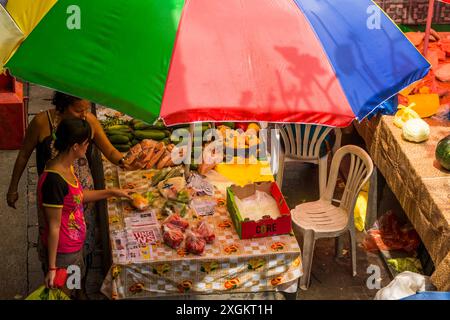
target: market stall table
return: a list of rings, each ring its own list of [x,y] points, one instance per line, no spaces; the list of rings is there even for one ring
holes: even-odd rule
[[[420,236],[434,263],[435,269],[431,279],[433,283],[439,290],[450,291],[450,180],[450,173],[439,166],[435,158],[435,149],[438,141],[449,134],[450,121],[438,118],[423,119],[430,125],[431,133],[429,139],[422,143],[413,143],[405,141],[401,136],[402,131],[393,124],[394,116],[379,116],[359,123],[355,123],[355,127],[367,144],[367,148],[376,166],[384,177],[391,190],[396,196],[404,211]]]
[[[175,250],[160,242],[148,248],[148,255],[138,261],[119,262],[121,258],[116,254],[115,232],[124,229],[124,219],[127,215],[119,201],[113,199],[108,201],[108,209],[110,234],[113,253],[113,264],[103,285],[102,292],[113,299],[140,298],[168,295],[227,293],[268,291],[280,290],[289,292],[296,291],[298,278],[302,275],[301,256],[299,247],[295,237],[291,234],[246,240],[240,240],[224,205],[218,207],[214,215],[207,217],[209,223],[215,227],[216,239],[212,245],[207,245],[205,252],[202,256],[188,254],[183,250]],[[118,187],[118,168],[104,160],[105,183],[107,188]],[[133,175],[139,175],[141,171],[136,171]]]

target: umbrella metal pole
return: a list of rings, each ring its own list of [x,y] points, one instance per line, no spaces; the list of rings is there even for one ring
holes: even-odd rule
[[[425,34],[424,45],[423,54],[425,58],[427,58],[428,48],[430,35],[432,22],[434,13],[434,6],[435,0],[430,0],[429,3],[428,13],[426,27]]]

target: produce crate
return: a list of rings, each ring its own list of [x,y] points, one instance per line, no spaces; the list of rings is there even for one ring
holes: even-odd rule
[[[276,182],[257,182],[259,183],[249,184],[243,187],[233,185],[227,188],[227,206],[237,232],[241,239],[246,239],[264,237],[289,233],[292,231],[290,211],[282,194]],[[241,215],[235,201],[235,197],[242,199],[253,195],[257,190],[265,192],[271,195],[276,201],[282,217],[275,219],[269,217],[261,219],[257,221],[248,220],[244,220]]]

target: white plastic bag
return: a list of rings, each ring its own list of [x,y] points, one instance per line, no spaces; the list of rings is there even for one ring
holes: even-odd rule
[[[387,286],[379,290],[375,296],[374,300],[398,300],[417,293],[421,291],[426,291],[430,286],[429,277],[416,273],[405,271],[396,276]]]

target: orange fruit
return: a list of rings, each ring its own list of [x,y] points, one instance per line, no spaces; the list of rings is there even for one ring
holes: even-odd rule
[[[260,128],[258,124],[254,123],[250,123],[247,128],[247,131],[251,129],[255,130],[256,133],[259,132]]]

